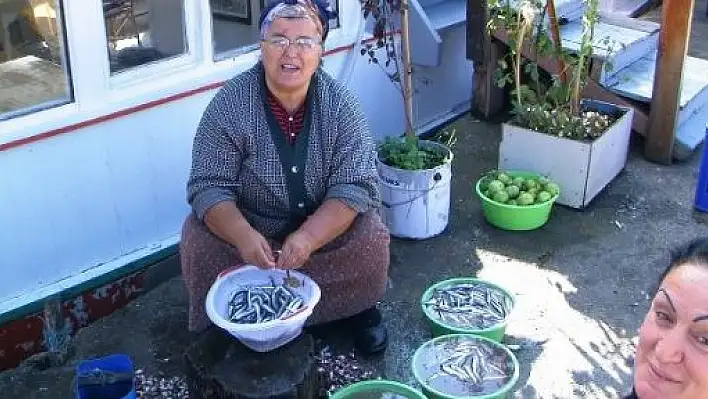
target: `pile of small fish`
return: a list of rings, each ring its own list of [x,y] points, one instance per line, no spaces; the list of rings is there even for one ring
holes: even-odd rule
[[[163,376],[157,376],[147,375],[141,368],[135,371],[135,386],[137,397],[142,399],[161,398],[186,399],[190,399],[190,394],[187,383],[185,378],[180,376],[175,376],[167,378]]]
[[[317,371],[321,382],[320,386],[319,399],[325,399],[331,397],[332,393],[341,388],[355,383],[360,381],[376,379],[379,376],[375,374],[375,369],[369,364],[365,364],[359,361],[353,351],[346,354],[337,354],[332,351],[328,345],[319,350],[319,353],[315,355],[318,365]],[[323,344],[318,341],[318,345]]]
[[[440,368],[441,372],[454,377],[462,381],[470,383],[476,386],[481,386],[485,381],[507,379],[510,375],[492,362],[487,360],[493,356],[492,350],[487,345],[483,345],[470,341],[462,341],[452,350],[453,355],[444,360],[440,364]],[[433,375],[428,378],[428,382],[433,378],[441,376],[439,373]]]
[[[229,303],[228,313],[230,322],[242,324],[253,324],[288,318],[304,308],[304,299],[284,284],[277,284],[271,279],[271,286],[245,286],[235,291]]]
[[[424,305],[431,307],[443,323],[457,327],[480,329],[488,328],[505,320],[512,307],[511,299],[501,291],[489,285],[478,283],[467,283],[444,289],[435,290],[432,296]]]

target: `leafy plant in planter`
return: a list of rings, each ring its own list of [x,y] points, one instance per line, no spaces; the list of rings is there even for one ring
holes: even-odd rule
[[[404,102],[406,128],[404,137],[389,137],[379,144],[377,165],[382,201],[381,215],[392,236],[419,239],[429,238],[442,232],[447,227],[450,204],[450,186],[452,153],[449,148],[455,141],[455,131],[443,130],[430,140],[420,140],[413,130],[413,90],[408,28],[408,0],[361,0],[364,17],[374,19],[373,41],[365,40],[362,44],[361,54],[368,57],[369,63],[378,66],[400,92]],[[400,47],[403,55],[399,58],[395,37],[397,33],[396,23],[400,14]]]
[[[413,70],[410,58],[408,27],[408,0],[361,0],[364,19],[371,18],[374,24],[373,31],[373,41],[362,41],[361,55],[367,57],[370,64],[377,65],[401,94],[405,108],[406,129],[404,137],[387,137],[378,147],[380,160],[386,165],[406,170],[415,170],[430,169],[444,164],[450,160],[449,148],[455,143],[454,132],[443,131],[429,140],[444,145],[449,151],[443,151],[440,147],[427,145],[417,137],[413,129],[412,76]],[[396,20],[401,21],[401,36],[400,45],[403,54],[400,58],[395,38],[397,30],[396,25]],[[386,55],[379,60],[382,51]]]
[[[512,84],[512,107],[513,123],[518,126],[560,137],[565,137],[577,140],[592,140],[602,135],[619,117],[615,114],[606,114],[583,106],[581,94],[589,78],[590,64],[594,53],[593,42],[595,35],[594,28],[599,19],[598,0],[587,0],[587,8],[583,18],[583,30],[579,52],[575,54],[570,54],[563,51],[558,43],[551,41],[546,24],[547,2],[532,0],[522,0],[519,4],[518,11],[508,3],[502,5],[501,0],[497,0],[489,4],[492,10],[489,27],[493,29],[503,28],[509,33],[509,54],[510,62],[502,61],[497,72],[497,81],[500,87]],[[524,47],[528,42],[533,58],[548,57],[555,59],[561,70],[558,75],[546,79],[535,60],[526,60],[523,56]],[[607,44],[609,49],[609,39],[605,38],[599,43]],[[524,83],[523,76],[531,83]]]
[[[449,151],[443,151],[439,148],[421,146],[420,141],[416,136],[407,135],[402,138],[387,137],[378,147],[380,161],[386,165],[406,170],[417,170],[432,169],[438,166],[443,165],[451,161],[451,155]],[[453,129],[452,131],[444,130],[431,138],[431,141],[443,144],[446,148],[451,148],[456,141],[456,131]]]
[[[598,0],[589,0],[582,21],[582,33],[579,50],[572,54],[563,50],[558,26],[553,23],[555,7],[552,0],[519,0],[518,7],[512,7],[507,0],[491,0],[489,29],[505,31],[508,36],[508,55],[501,63],[497,75],[499,86],[511,85],[512,120],[502,125],[503,138],[500,146],[499,169],[530,170],[547,176],[559,183],[562,191],[557,203],[577,208],[584,207],[625,167],[633,110],[598,101],[582,99],[582,92],[590,78],[590,64],[593,58],[595,26],[599,19]],[[540,68],[539,62],[557,65],[557,74],[552,76]],[[547,27],[546,11],[551,15],[550,38]],[[609,39],[605,38],[599,44],[609,45]]]

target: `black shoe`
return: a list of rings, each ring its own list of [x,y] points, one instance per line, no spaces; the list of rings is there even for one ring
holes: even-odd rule
[[[367,355],[381,353],[387,348],[388,336],[387,329],[385,328],[381,314],[375,306],[363,312],[349,318],[347,324],[351,327],[354,339],[354,344],[357,350],[362,353]]]

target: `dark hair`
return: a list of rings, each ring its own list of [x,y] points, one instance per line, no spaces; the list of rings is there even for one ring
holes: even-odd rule
[[[700,238],[695,238],[671,251],[670,256],[671,256],[669,264],[661,275],[655,290],[655,293],[669,273],[681,266],[688,263],[703,264],[708,268],[708,237],[698,237]]]

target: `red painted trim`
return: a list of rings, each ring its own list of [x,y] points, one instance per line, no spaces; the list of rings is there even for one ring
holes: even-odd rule
[[[208,85],[142,104],[131,107],[112,113],[52,130],[28,137],[8,142],[0,145],[0,152],[32,143],[74,131],[135,113],[171,102],[220,87],[225,82],[217,82]],[[333,55],[344,51],[348,51],[354,49],[354,44],[342,46],[324,52],[323,56]],[[374,41],[374,37],[363,41],[367,43]],[[395,34],[400,33],[397,30]]]
[[[217,82],[184,92],[131,107],[92,119],[73,124],[21,139],[9,142],[4,144],[0,144],[0,152],[24,145],[53,137],[80,129],[125,116],[187,97],[206,91],[214,89],[223,85],[223,82]]]

